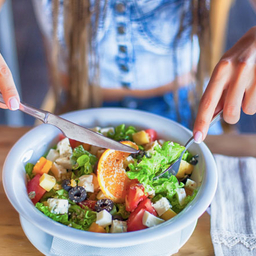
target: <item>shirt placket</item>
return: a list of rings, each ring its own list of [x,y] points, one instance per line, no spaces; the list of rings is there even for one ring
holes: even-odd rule
[[[131,0],[114,0],[114,5],[115,15],[114,15],[116,30],[116,37],[117,45],[118,49],[116,59],[116,63],[118,67],[119,73],[119,81],[121,86],[127,88],[131,88],[133,80],[133,72],[134,52],[132,43],[131,18]]]

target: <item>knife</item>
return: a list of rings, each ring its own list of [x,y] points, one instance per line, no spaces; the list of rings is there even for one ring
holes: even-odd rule
[[[133,153],[138,153],[138,150],[106,137],[100,134],[62,118],[51,113],[47,111],[40,110],[23,103],[20,103],[19,110],[36,118],[40,120],[46,124],[50,124],[60,129],[65,136],[71,139],[92,145],[104,148],[111,149],[124,152]],[[6,104],[4,100],[0,92],[0,103]]]

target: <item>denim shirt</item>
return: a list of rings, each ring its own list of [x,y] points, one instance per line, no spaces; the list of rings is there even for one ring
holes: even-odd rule
[[[100,17],[98,32],[98,48],[100,59],[100,85],[104,88],[119,88],[124,87],[132,90],[136,89],[143,90],[155,88],[165,85],[173,81],[176,77],[190,72],[198,63],[200,51],[198,40],[196,36],[191,37],[191,26],[190,22],[191,18],[191,0],[109,0],[107,6],[105,19]],[[191,107],[188,102],[189,92],[194,89],[194,84],[188,84],[187,86],[179,89],[177,94],[178,100],[178,107],[174,100],[174,94],[171,92],[161,96],[146,98],[124,97],[121,101],[111,102],[104,102],[102,106],[117,106],[140,109],[161,115],[180,122],[187,127],[192,128],[193,122]],[[35,0],[34,2],[37,10],[37,14],[44,34],[50,38],[52,28],[51,23],[52,16],[51,9],[51,0]],[[63,42],[63,28],[61,25],[63,18],[60,14],[59,21],[60,25],[58,31],[59,40]],[[177,36],[181,23],[182,16],[184,29],[177,40]],[[92,9],[95,1],[91,0]],[[216,133],[221,132],[218,128]],[[101,1],[103,7],[104,1]]]

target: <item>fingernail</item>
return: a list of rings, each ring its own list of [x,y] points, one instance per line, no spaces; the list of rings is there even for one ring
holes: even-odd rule
[[[194,134],[194,141],[199,144],[200,143],[202,142],[202,132],[198,131]]]
[[[11,110],[15,110],[19,109],[19,105],[18,100],[14,97],[13,97],[9,99],[9,105]]]

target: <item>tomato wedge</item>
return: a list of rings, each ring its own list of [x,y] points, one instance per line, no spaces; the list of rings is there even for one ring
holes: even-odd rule
[[[143,216],[145,212],[146,211],[147,211],[155,216],[157,216],[156,210],[153,207],[151,203],[150,199],[147,198],[140,202],[138,206],[130,215],[127,221],[127,231],[134,231],[141,230],[147,228],[142,222]]]
[[[131,180],[130,184],[127,186],[127,190],[125,198],[125,202],[126,210],[129,211],[133,211],[137,207],[140,202],[147,198],[147,197],[144,192],[144,188],[142,184],[141,184],[136,180]]]
[[[38,174],[37,173],[27,184],[27,190],[28,194],[36,193],[35,194],[35,195],[32,199],[31,197],[31,201],[35,204],[41,199],[44,194],[45,194],[46,190],[42,188],[39,184],[39,180],[42,175]]]
[[[156,140],[157,138],[157,132],[153,129],[146,129],[145,131],[148,135],[150,139],[150,142],[152,142]]]

